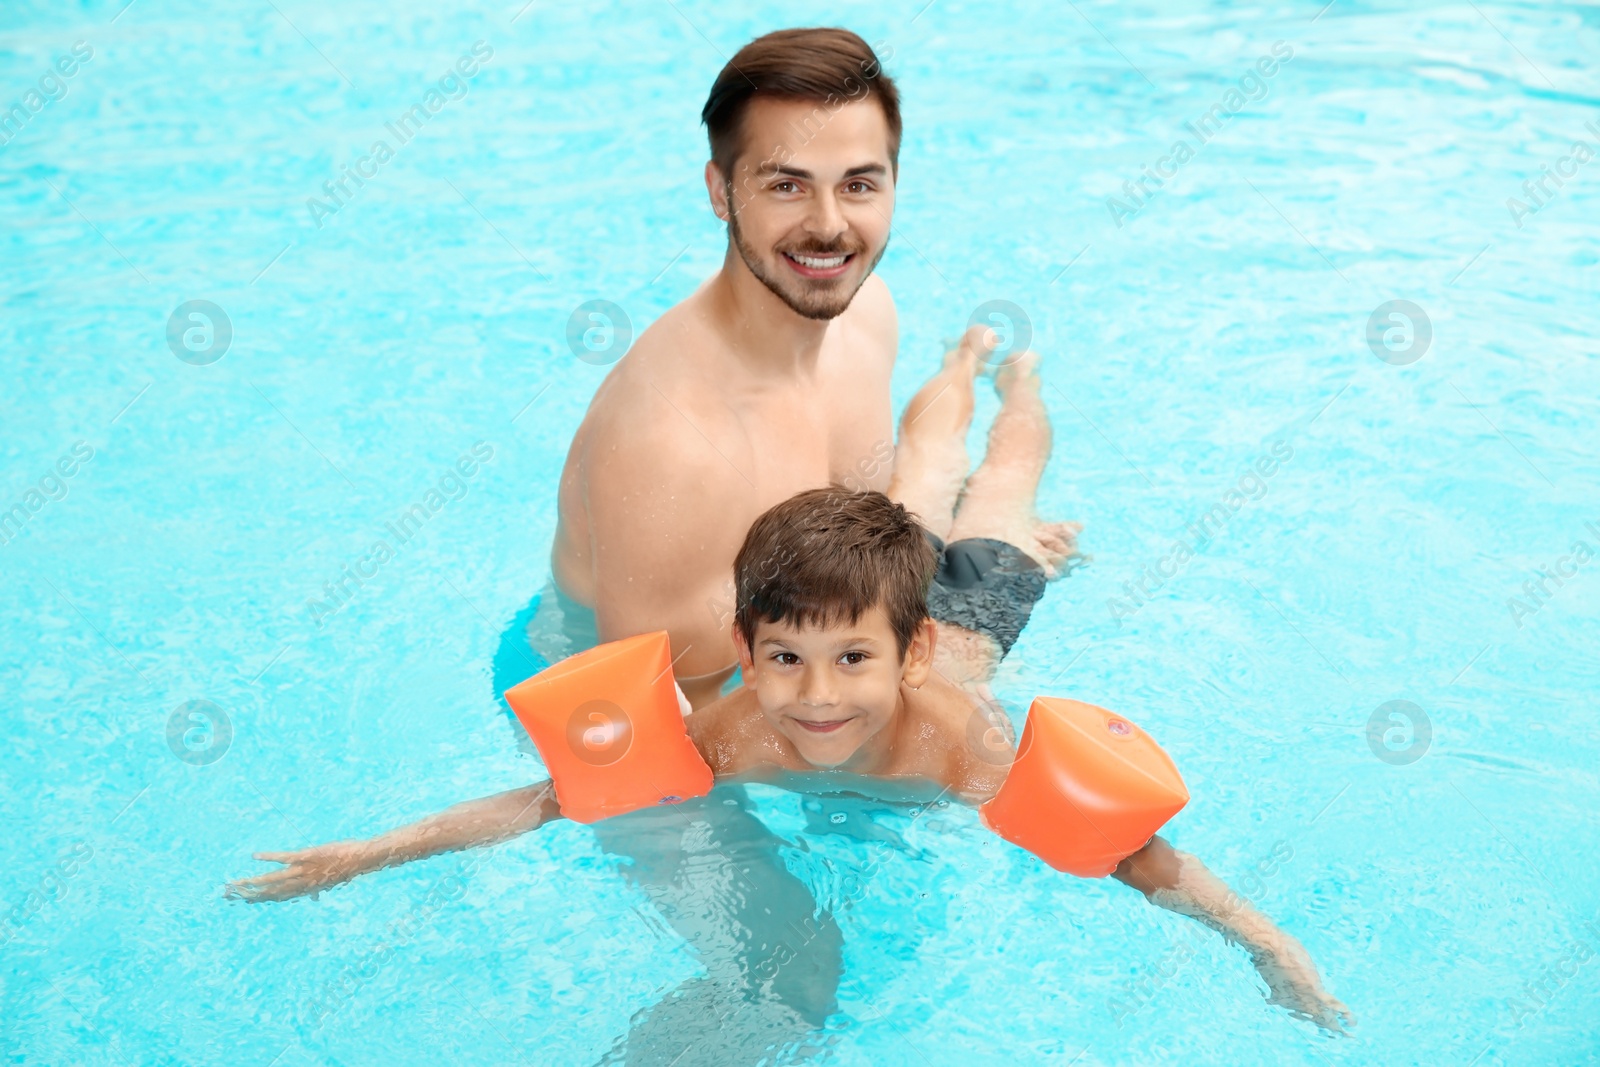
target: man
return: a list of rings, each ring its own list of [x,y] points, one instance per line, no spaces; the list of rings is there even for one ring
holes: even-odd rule
[[[718,75],[702,114],[712,147],[704,178],[714,212],[728,223],[729,243],[722,269],[646,330],[601,385],[569,449],[558,492],[559,523],[552,549],[552,580],[527,626],[527,640],[551,662],[602,640],[662,629],[670,633],[676,676],[693,707],[711,702],[734,675],[732,561],[754,517],[800,490],[836,483],[888,491],[921,515],[932,511],[931,532],[944,537],[966,473],[965,432],[972,411],[972,377],[993,339],[976,327],[907,409],[896,458],[888,390],[899,336],[894,303],[885,283],[871,273],[889,243],[901,129],[897,90],[863,39],[842,29],[798,29],[771,33],[743,47]],[[1071,550],[1073,526],[1059,524],[1005,533],[1050,575]],[[917,468],[892,486],[890,460]],[[1048,427],[1035,394],[1036,422],[1048,455]]]

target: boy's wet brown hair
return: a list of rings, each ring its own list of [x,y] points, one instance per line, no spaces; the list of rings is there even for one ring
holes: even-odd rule
[[[928,615],[926,594],[937,565],[937,557],[920,524],[906,509],[878,491],[854,491],[837,485],[802,492],[764,512],[752,525],[735,560],[736,606],[733,623],[753,649],[758,621],[806,627],[828,627],[855,622],[874,607],[883,607],[895,635],[899,657],[903,659],[917,628]]]
[[[842,28],[802,28],[776,31],[749,42],[734,55],[717,76],[702,111],[702,121],[707,127],[712,157],[728,181],[732,182],[733,168],[742,147],[741,121],[751,98],[765,96],[818,102],[822,120],[845,104],[873,97],[882,107],[889,130],[889,153],[892,171],[896,174],[902,129],[898,91],[892,80],[883,72],[878,56],[860,36]]]

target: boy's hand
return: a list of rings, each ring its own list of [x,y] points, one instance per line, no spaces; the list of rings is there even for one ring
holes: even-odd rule
[[[321,891],[344,882],[371,869],[369,843],[362,841],[339,841],[291,852],[263,852],[254,854],[253,859],[282,863],[285,867],[261,875],[229,883],[224,897],[252,902],[284,900],[307,894],[316,895]]]
[[[1194,856],[1174,850],[1160,835],[1152,837],[1144,848],[1123,860],[1112,876],[1145,894],[1153,904],[1196,919],[1220,933],[1230,942],[1244,945],[1269,989],[1268,1002],[1286,1008],[1294,1017],[1313,1022],[1331,1034],[1342,1034],[1356,1023],[1348,1008],[1324,989],[1316,968],[1303,945],[1254,908],[1247,899],[1233,892]]]
[[[527,832],[561,816],[552,783],[547,780],[455,805],[437,814],[366,840],[334,842],[297,851],[254,853],[254,859],[282,863],[283,869],[229,883],[224,896],[254,902],[284,900],[308,894],[312,895],[365,873],[450,851],[493,844]]]
[[[1270,990],[1267,1002],[1284,1007],[1295,1017],[1311,1021],[1331,1034],[1342,1034],[1356,1022],[1348,1007],[1324,989],[1315,967],[1303,945],[1292,936],[1281,932],[1271,947],[1258,949],[1252,953],[1254,963]]]

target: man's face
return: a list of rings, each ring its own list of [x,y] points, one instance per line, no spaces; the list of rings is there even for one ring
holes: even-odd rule
[[[906,673],[888,617],[882,608],[873,608],[853,624],[801,629],[787,623],[757,622],[753,649],[739,643],[745,681],[754,688],[763,716],[815,768],[835,768],[845,763],[867,742],[892,722],[900,705],[900,687]],[[909,658],[917,660],[924,649],[915,641]]]
[[[706,176],[717,213],[729,220],[730,238],[750,272],[799,315],[820,321],[841,315],[886,250],[895,194],[889,156],[889,130],[881,106],[870,97],[842,104],[755,97],[743,116],[743,147],[731,175],[725,176],[711,163]]]

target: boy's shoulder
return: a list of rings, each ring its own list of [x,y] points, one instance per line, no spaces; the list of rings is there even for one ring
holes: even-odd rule
[[[736,775],[769,757],[777,750],[778,737],[762,714],[754,692],[742,685],[733,692],[693,712],[685,720],[688,735],[716,776]]]
[[[1013,753],[1007,741],[990,727],[977,698],[936,674],[921,690],[910,692],[905,705],[906,720],[890,768],[879,777],[920,778],[935,782],[956,799],[977,804],[995,795],[1009,771]],[[745,686],[693,712],[685,721],[689,736],[717,778],[726,777],[805,769],[786,753],[784,740],[761,712],[755,693]]]
[[[909,703],[912,719],[905,771],[924,774],[967,800],[987,799],[997,791],[1009,772],[1013,751],[1004,738],[993,733],[978,698],[935,673]]]

